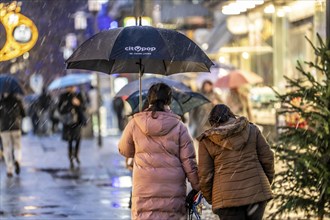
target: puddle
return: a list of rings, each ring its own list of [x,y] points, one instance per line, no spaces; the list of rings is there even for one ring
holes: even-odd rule
[[[118,177],[113,177],[111,178],[112,182],[112,186],[116,188],[127,188],[132,187],[132,177],[130,176],[122,176]]]
[[[35,213],[21,213],[23,214],[19,214],[18,216],[29,217],[37,216],[37,214]]]

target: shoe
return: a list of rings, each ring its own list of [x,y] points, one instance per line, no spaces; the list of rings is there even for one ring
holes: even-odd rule
[[[9,172],[7,172],[7,177],[13,177],[13,174]]]
[[[15,166],[15,172],[18,176],[20,173],[20,166],[18,162],[16,160],[14,164]]]

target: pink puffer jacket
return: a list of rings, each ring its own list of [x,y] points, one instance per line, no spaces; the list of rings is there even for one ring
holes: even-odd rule
[[[194,149],[192,140],[185,125],[181,122],[178,116],[169,112],[156,112],[157,119],[153,119],[150,112],[142,112],[134,115],[133,119],[129,122],[124,131],[121,139],[119,143],[119,150],[122,155],[126,157],[134,157],[133,178],[132,203],[132,219],[153,219],[155,220],[184,219],[186,212],[185,204],[186,190],[186,176],[193,188],[199,191],[199,181]]]

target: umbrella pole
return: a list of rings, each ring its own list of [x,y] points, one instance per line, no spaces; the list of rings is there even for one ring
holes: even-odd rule
[[[142,62],[140,58],[139,63],[139,112],[142,112],[142,74],[143,76],[142,69]]]

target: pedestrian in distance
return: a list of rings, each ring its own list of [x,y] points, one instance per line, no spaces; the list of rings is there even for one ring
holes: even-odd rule
[[[209,128],[210,128],[210,126],[208,122],[208,116],[213,107],[217,104],[223,103],[220,96],[214,91],[213,84],[210,80],[205,80],[202,85],[200,93],[210,100],[210,103],[205,104],[198,107],[191,111],[190,116],[190,121],[189,123],[192,128],[192,135],[195,139],[196,138],[205,130]]]
[[[254,120],[252,112],[252,105],[250,99],[249,89],[248,86],[243,86],[239,88],[231,88],[228,95],[226,100],[226,104],[232,109],[232,111],[241,116],[247,117],[249,121],[253,122]]]
[[[189,134],[186,126],[181,122],[180,117],[170,111],[169,107],[172,97],[172,90],[168,85],[161,83],[153,85],[149,90],[147,97],[149,105],[144,111],[134,114],[124,130],[119,143],[119,152],[127,158],[134,158],[133,165],[132,210],[132,219],[186,219],[186,213],[185,200],[186,198],[186,176],[191,184],[193,189],[198,192],[199,186],[198,172],[192,138]]]
[[[112,104],[114,112],[115,112],[117,120],[117,124],[120,131],[123,131],[125,123],[124,112],[124,102],[122,98],[120,97],[115,97]]]
[[[1,124],[0,133],[3,146],[3,151],[7,172],[7,177],[13,177],[13,170],[18,175],[20,172],[20,164],[22,155],[21,154],[21,130],[22,120],[25,116],[25,113],[22,102],[15,94],[9,93],[11,94],[6,94],[1,98],[0,103],[0,120]]]
[[[81,137],[81,129],[86,123],[86,119],[84,115],[85,107],[85,102],[81,94],[77,91],[76,87],[72,86],[73,87],[67,87],[66,92],[60,95],[59,100],[58,107],[60,115],[61,120],[63,124],[62,139],[68,142],[68,156],[70,163],[70,168],[73,169],[75,165],[74,164],[74,160],[79,167],[80,163],[79,156],[79,152]]]
[[[244,117],[238,117],[231,111],[229,107],[223,104],[219,104],[214,107],[209,115],[209,121],[212,127],[204,132],[198,137],[199,145],[199,174],[201,190],[205,199],[211,204],[213,212],[219,216],[221,220],[261,220],[268,201],[272,199],[271,185],[274,175],[274,153],[256,125],[252,124]]]
[[[50,134],[52,130],[51,127],[50,112],[52,104],[52,99],[51,95],[47,92],[47,88],[45,87],[43,87],[42,92],[38,98],[36,102],[37,102],[37,114],[39,115],[38,120],[38,128],[37,133],[41,135],[48,135]]]

